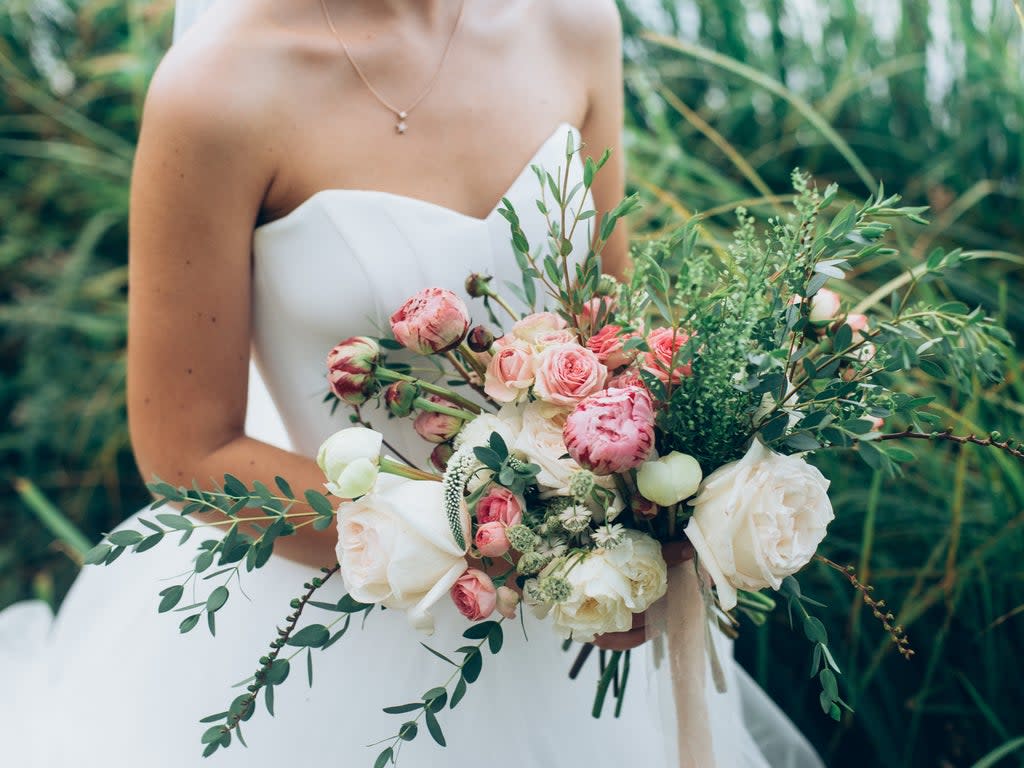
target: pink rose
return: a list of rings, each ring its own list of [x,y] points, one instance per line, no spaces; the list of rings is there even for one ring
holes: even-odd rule
[[[451,415],[423,410],[417,415],[413,425],[416,432],[425,440],[432,443],[444,443],[454,438],[463,426],[463,420]],[[431,402],[450,407],[455,407],[454,404],[435,394],[430,394],[427,399]]]
[[[449,592],[458,610],[468,619],[472,621],[478,621],[486,618],[494,612],[497,602],[496,589],[490,577],[485,573],[477,569],[469,568],[455,583]]]
[[[594,352],[598,358],[610,371],[630,364],[637,356],[639,351],[635,349],[627,351],[623,349],[624,344],[627,339],[638,337],[636,333],[621,334],[622,328],[616,325],[605,325],[587,340],[587,348]]]
[[[451,291],[435,287],[422,290],[407,301],[390,318],[391,327],[396,340],[409,350],[425,355],[448,351],[458,346],[466,336],[470,321],[468,311],[462,300]]]
[[[615,388],[638,387],[644,389],[648,388],[637,370],[632,367],[611,378],[607,383],[607,388]]]
[[[510,527],[521,523],[524,506],[523,501],[508,489],[499,485],[493,485],[477,503],[476,510],[477,521],[482,525],[494,522]]]
[[[599,475],[620,473],[639,466],[649,457],[654,446],[654,414],[652,400],[647,391],[638,387],[611,389],[591,396],[580,402],[567,418],[563,432],[563,436],[568,453],[581,466]]]
[[[534,392],[538,398],[552,404],[563,406],[573,406],[579,401],[603,388],[609,371],[599,360],[594,352],[575,343],[569,343],[548,347],[541,352],[536,361]]]
[[[499,613],[506,619],[516,619],[516,609],[520,601],[520,596],[516,591],[506,586],[502,586],[497,588],[497,603],[496,607]]]
[[[616,305],[615,297],[607,296],[593,298],[585,303],[579,316],[579,327],[586,329],[592,329],[606,324],[611,314],[615,309]]]
[[[672,375],[672,384],[678,384],[683,378],[691,375],[692,369],[690,361],[683,362],[679,358],[678,352],[689,340],[689,336],[686,332],[676,329],[666,327],[654,330],[647,336],[647,343],[650,350],[644,357],[644,368],[662,381],[667,383],[669,378],[668,372],[674,361],[675,365]]]
[[[352,405],[361,405],[376,391],[377,385],[373,374],[380,357],[380,350],[377,342],[368,337],[351,337],[341,342],[332,349],[327,357],[328,381],[331,392],[341,400]]]
[[[576,342],[576,337],[575,333],[568,329],[563,329],[559,330],[547,331],[537,335],[532,345],[538,352],[550,346]]]
[[[493,355],[487,367],[484,379],[484,389],[487,395],[498,402],[505,403],[513,402],[526,394],[529,388],[534,383],[534,357],[532,348],[528,343],[511,336],[506,336],[495,342]]]
[[[506,554],[510,547],[506,532],[506,526],[498,520],[481,524],[478,528],[475,537],[475,545],[480,554],[485,557],[500,557]]]
[[[550,312],[543,312],[528,315],[515,323],[511,330],[510,335],[532,345],[536,343],[538,337],[548,332],[564,330],[567,326],[566,321],[557,314]]]

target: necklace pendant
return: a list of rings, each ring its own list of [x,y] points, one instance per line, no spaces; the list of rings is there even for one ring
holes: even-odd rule
[[[397,114],[398,121],[395,127],[397,134],[402,135],[406,133],[408,127],[406,121],[406,119],[408,116],[407,112],[403,111]]]

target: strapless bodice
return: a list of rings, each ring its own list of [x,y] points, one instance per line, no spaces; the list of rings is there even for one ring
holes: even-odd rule
[[[327,392],[325,356],[339,340],[354,335],[387,336],[389,315],[421,288],[436,286],[452,290],[464,297],[476,323],[488,322],[482,303],[465,295],[464,279],[472,272],[486,273],[514,305],[514,295],[504,287],[506,282],[520,283],[521,278],[510,244],[509,223],[495,209],[481,219],[427,201],[384,192],[334,189],[318,192],[285,217],[255,229],[253,241],[253,358],[275,408],[268,408],[258,390],[260,382],[254,380],[247,429],[256,437],[271,433],[276,409],[294,450],[312,456],[324,438],[348,423],[348,409],[340,407],[334,417],[323,400]],[[532,249],[544,243],[547,223],[535,204],[541,190],[530,165],[539,165],[552,172],[565,165],[566,134],[579,132],[564,123],[539,147],[503,196],[514,205]],[[404,422],[388,421],[387,413],[368,403],[362,415],[404,454],[424,458],[428,447]],[[582,164],[575,155],[570,166],[570,188],[582,178]],[[586,253],[588,228],[578,227],[575,253]]]

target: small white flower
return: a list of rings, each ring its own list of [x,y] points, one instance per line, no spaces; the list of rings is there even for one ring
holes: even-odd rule
[[[568,546],[564,538],[557,536],[550,536],[541,540],[537,545],[535,551],[539,554],[549,559],[562,557],[566,553]]]
[[[575,535],[581,533],[589,527],[592,517],[590,510],[585,506],[577,504],[568,507],[558,515],[558,519],[562,527],[570,534]]]
[[[598,547],[602,547],[608,549],[612,549],[620,545],[623,541],[625,536],[626,530],[622,524],[613,523],[601,526],[594,531],[591,535],[594,542]]]

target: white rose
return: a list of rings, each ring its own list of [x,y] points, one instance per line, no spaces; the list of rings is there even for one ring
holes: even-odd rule
[[[557,572],[568,580],[573,592],[567,600],[553,605],[550,612],[556,630],[563,636],[582,642],[591,642],[597,634],[628,631],[632,626],[633,615],[644,611],[665,594],[667,587],[667,567],[662,555],[660,545],[650,537],[637,531],[626,531],[622,543],[611,549],[596,549],[579,559],[559,559],[550,564],[539,575],[540,580]]]
[[[537,401],[526,405],[522,412],[522,427],[515,442],[511,447],[529,461],[541,467],[541,471],[537,477],[538,484],[555,495],[568,495],[570,482],[573,474],[582,468],[568,456],[563,437],[563,429],[567,415],[563,410],[553,410],[549,405]]]
[[[510,448],[513,444],[521,427],[521,421],[520,408],[515,405],[506,405],[501,408],[497,414],[482,413],[467,423],[455,438],[454,444],[457,449],[465,445],[473,447],[483,447],[488,445],[492,433],[498,433]]]
[[[674,451],[665,456],[646,461],[638,469],[636,481],[639,491],[645,498],[663,507],[681,502],[696,493],[703,476],[699,462],[693,456]]]
[[[778,589],[785,577],[794,574],[810,562],[834,515],[827,493],[829,482],[817,469],[798,456],[774,453],[756,439],[743,459],[723,466],[707,477],[693,504],[693,515],[686,528],[686,534],[717,587],[720,604],[726,611],[736,606],[738,589],[757,590],[767,587]]]
[[[433,617],[426,611],[445,595],[468,567],[464,550],[456,545],[443,509],[443,492],[441,482],[411,480],[386,474],[378,482],[373,492],[356,501],[342,503],[337,510],[339,539],[336,551],[346,589],[353,598],[363,603],[378,603],[388,608],[407,610],[410,623],[416,628],[429,634],[433,631]],[[471,530],[468,512],[464,511],[463,530]]]
[[[324,485],[332,495],[345,499],[359,498],[372,489],[377,478],[379,461],[383,438],[379,432],[363,427],[350,427],[337,432],[325,440],[318,452],[317,463],[329,481]]]

